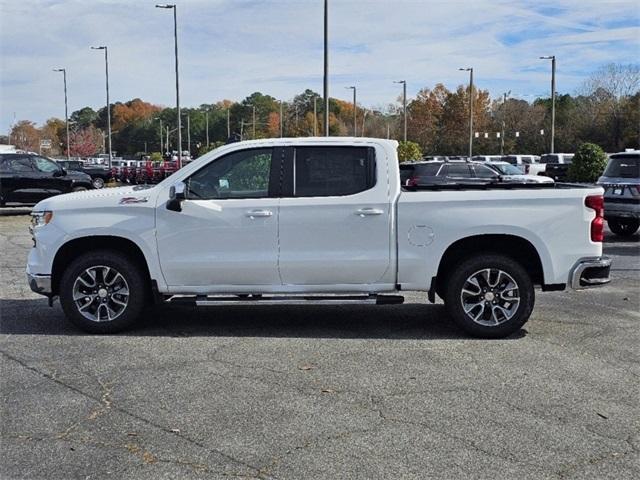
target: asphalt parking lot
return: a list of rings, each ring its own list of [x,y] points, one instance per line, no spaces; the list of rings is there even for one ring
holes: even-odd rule
[[[402,306],[288,307],[231,307],[194,310],[169,306],[149,312],[139,330],[116,336],[93,336],[77,331],[65,321],[59,303],[50,309],[45,298],[31,293],[23,278],[29,240],[27,215],[0,215],[0,273],[1,427],[0,477],[33,479],[162,478],[396,479],[455,478],[640,478],[640,348],[640,234],[624,242],[608,234],[604,252],[614,258],[613,284],[593,291],[539,294],[533,316],[523,331],[509,339],[494,341],[468,339],[449,323],[441,305],[427,305],[423,294],[410,294]]]

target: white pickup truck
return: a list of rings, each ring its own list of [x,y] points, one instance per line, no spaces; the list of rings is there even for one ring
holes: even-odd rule
[[[208,153],[154,187],[126,187],[61,195],[39,202],[32,213],[33,247],[28,257],[27,274],[31,289],[52,299],[59,297],[66,316],[78,327],[94,333],[115,332],[131,326],[150,302],[179,302],[202,306],[238,304],[401,303],[403,290],[425,291],[432,302],[441,296],[452,319],[471,335],[496,338],[512,334],[528,320],[534,305],[534,285],[546,291],[589,287],[609,282],[610,260],[602,257],[603,203],[601,187],[544,184],[450,185],[401,188],[395,141],[363,138],[296,138],[257,140],[227,145]]]

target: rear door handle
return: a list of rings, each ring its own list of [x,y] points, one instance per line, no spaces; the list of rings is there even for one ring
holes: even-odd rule
[[[269,210],[253,210],[246,212],[246,216],[252,219],[256,218],[267,217],[271,217],[273,214],[273,212]]]
[[[363,208],[356,211],[356,214],[360,216],[360,217],[376,215],[381,215],[385,212],[381,209],[369,208]]]

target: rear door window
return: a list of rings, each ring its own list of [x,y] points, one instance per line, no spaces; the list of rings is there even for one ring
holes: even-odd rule
[[[374,187],[376,182],[376,166],[374,149],[369,147],[317,147],[298,147],[294,148],[293,169],[293,197],[302,197],[343,196],[359,193]]]
[[[458,178],[470,178],[472,175],[469,165],[464,163],[459,164],[451,164],[447,165],[446,176]]]
[[[7,157],[5,161],[3,170],[15,173],[24,173],[33,172],[34,168],[30,158],[25,156],[16,156],[12,157]]]

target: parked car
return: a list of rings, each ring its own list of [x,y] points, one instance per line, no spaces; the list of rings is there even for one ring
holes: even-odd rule
[[[521,183],[538,183],[553,182],[553,180],[538,176],[524,174],[522,170],[508,163],[503,162],[433,161],[423,162],[404,163],[400,164],[401,184],[405,186],[415,186],[455,182],[474,183],[498,182]]]
[[[57,163],[63,167],[66,171],[77,171],[82,172],[90,176],[92,185],[96,189],[102,189],[111,176],[110,171],[107,166],[101,165],[93,165],[77,160],[57,160]]]
[[[592,186],[525,184],[496,184],[480,189],[462,184],[402,188],[395,140],[329,138],[270,139],[233,143],[208,153],[154,187],[122,187],[105,193],[84,192],[47,199],[37,204],[32,215],[34,246],[28,255],[27,274],[32,290],[52,298],[58,295],[66,316],[78,327],[97,333],[115,332],[131,326],[149,301],[176,302],[197,306],[274,304],[401,303],[404,290],[422,290],[433,303],[437,295],[444,299],[450,317],[470,334],[483,337],[503,337],[521,329],[533,310],[536,284],[546,291],[596,286],[609,282],[610,260],[602,257],[603,188]]]
[[[2,153],[0,157],[0,205],[13,204],[34,204],[46,198],[63,193],[85,190],[93,188],[90,177],[84,173],[72,171],[68,172],[54,161],[40,155],[12,153]]]
[[[502,155],[474,155],[472,158],[473,161],[484,162],[491,162],[502,161]]]
[[[501,177],[501,181],[511,181],[518,182],[523,181],[531,183],[554,183],[553,179],[544,176],[525,173],[521,167],[518,167],[507,162],[499,161],[486,161],[485,165],[496,170]]]
[[[563,182],[567,180],[567,175],[569,166],[572,162],[574,154],[562,153],[556,153],[552,154],[545,154],[541,156],[540,161],[545,167],[543,171],[538,174],[544,175],[554,179],[556,181]]]
[[[533,155],[505,155],[501,157],[501,161],[509,163],[516,166],[521,167],[524,173],[533,175],[537,175],[545,169],[545,165],[539,163],[540,157]]]
[[[598,184],[605,189],[604,200],[604,215],[609,227],[614,234],[622,236],[629,236],[634,234],[640,226],[640,151],[634,150],[611,155],[604,173],[598,180]]]

